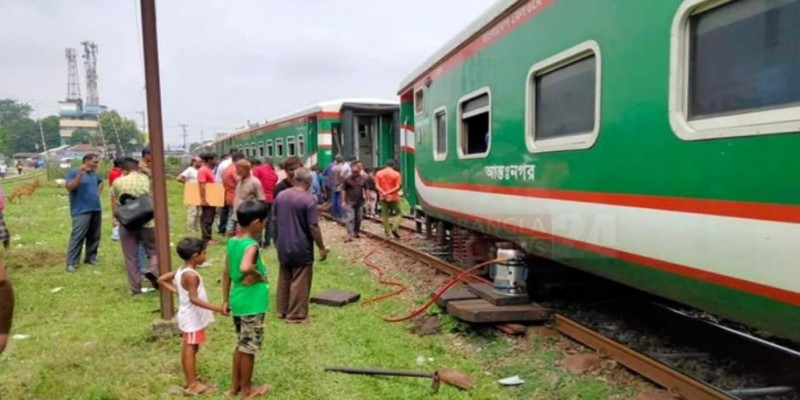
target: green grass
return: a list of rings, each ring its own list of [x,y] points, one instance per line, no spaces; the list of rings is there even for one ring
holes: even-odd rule
[[[151,323],[158,318],[158,295],[150,294],[136,298],[129,297],[119,243],[111,242],[109,212],[105,212],[99,267],[82,266],[77,274],[64,273],[64,255],[70,227],[65,189],[48,184],[22,205],[8,204],[5,217],[14,237],[11,252],[4,257],[18,295],[13,334],[29,335],[27,339],[13,340],[0,360],[0,397],[10,399],[151,399],[172,398],[167,389],[183,383],[179,360],[180,337],[151,340]],[[429,399],[429,381],[411,378],[378,378],[325,373],[322,368],[327,365],[424,370],[445,366],[473,374],[479,381],[477,388],[468,393],[444,386],[436,399],[590,399],[627,398],[632,389],[611,386],[601,377],[574,377],[554,366],[564,353],[542,339],[530,341],[506,338],[488,330],[475,332],[447,318],[444,325],[450,329],[467,333],[447,333],[420,338],[408,332],[408,325],[383,323],[378,316],[404,313],[419,304],[412,298],[385,301],[367,309],[355,304],[342,309],[311,306],[312,325],[291,327],[269,314],[264,351],[257,357],[255,382],[272,384],[275,389],[270,399]],[[342,258],[335,248],[329,260],[314,266],[314,293],[331,287],[359,291],[365,299],[383,292],[365,267]],[[199,375],[225,389],[230,384],[230,356],[236,339],[229,319],[217,316],[198,358]],[[218,245],[209,251],[211,266],[201,271],[212,302],[220,302],[220,279],[224,253]],[[185,233],[185,214],[178,185],[170,185],[171,242],[176,243]],[[495,382],[500,378],[518,374],[529,382],[518,388],[502,388]],[[266,256],[272,282],[277,282],[274,251]],[[419,367],[415,362],[419,355],[432,360]],[[4,186],[8,194],[14,184]],[[173,267],[179,261],[173,254]]]

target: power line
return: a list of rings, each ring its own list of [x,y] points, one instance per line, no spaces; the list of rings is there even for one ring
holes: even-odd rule
[[[187,131],[188,125],[186,124],[179,124],[178,126],[182,128],[183,134],[182,132],[183,142],[183,148],[185,152],[188,152],[187,143],[187,138],[188,134]]]

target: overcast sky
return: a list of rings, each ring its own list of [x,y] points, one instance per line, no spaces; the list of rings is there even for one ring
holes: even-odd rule
[[[190,141],[199,141],[202,129],[207,140],[215,133],[229,131],[238,126],[283,114],[323,100],[345,97],[395,98],[401,80],[491,5],[495,0],[163,0],[157,1],[163,111],[166,142],[181,144],[179,123],[189,124]],[[98,70],[101,103],[141,122],[138,112],[145,109],[138,0],[1,0],[0,9],[0,98],[10,97],[32,103],[44,115],[58,112],[57,102],[66,97],[67,77],[65,47],[76,47],[82,55],[81,41],[92,40],[99,45]],[[86,94],[84,68],[79,58],[79,70],[82,96]]]

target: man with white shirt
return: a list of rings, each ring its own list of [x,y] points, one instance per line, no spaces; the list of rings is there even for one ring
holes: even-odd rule
[[[199,169],[202,164],[202,160],[198,156],[194,156],[191,161],[189,166],[175,179],[182,184],[188,183],[198,183],[198,177]],[[197,232],[199,229],[200,206],[187,206],[187,227],[190,232]]]

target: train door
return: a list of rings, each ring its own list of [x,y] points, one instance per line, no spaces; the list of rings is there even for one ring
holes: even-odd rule
[[[333,123],[331,127],[332,141],[332,156],[344,154],[343,152],[344,140],[343,142],[342,123]]]
[[[376,134],[378,130],[378,119],[374,116],[356,116],[356,144],[357,152],[356,156],[363,164],[365,168],[371,168],[375,167],[378,150],[377,145]]]

